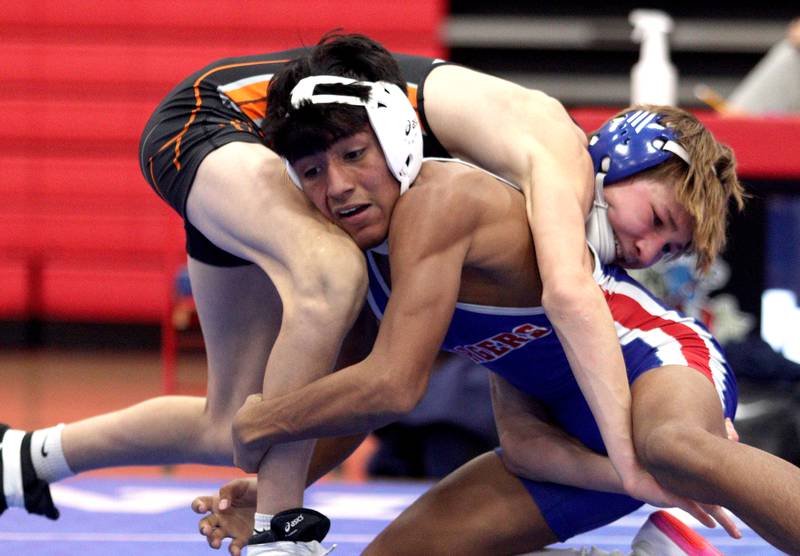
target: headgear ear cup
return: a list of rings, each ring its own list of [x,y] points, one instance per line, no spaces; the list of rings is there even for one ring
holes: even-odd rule
[[[370,101],[366,107],[370,122],[383,151],[388,165],[392,173],[400,183],[401,194],[405,192],[418,174],[422,163],[422,135],[415,111],[404,92],[396,85],[384,82],[377,82],[372,85]]]
[[[291,93],[291,105],[296,109],[306,102],[317,104],[337,103],[365,107],[370,124],[384,153],[387,165],[392,174],[400,183],[400,194],[405,192],[418,174],[422,163],[423,143],[421,130],[416,113],[405,92],[396,85],[386,82],[370,82],[335,76],[307,76],[297,83]],[[355,83],[366,86],[370,88],[369,98],[366,102],[355,96],[332,94],[313,94],[318,84],[342,84],[347,85]],[[300,180],[290,163],[286,161],[287,173],[297,187],[302,189]]]
[[[643,110],[636,110],[610,120],[590,138],[589,150],[594,166],[595,175],[606,185],[616,182],[664,162],[674,154],[683,160],[688,164],[692,164],[688,152],[680,145],[677,135],[673,129],[660,123],[663,115]]]

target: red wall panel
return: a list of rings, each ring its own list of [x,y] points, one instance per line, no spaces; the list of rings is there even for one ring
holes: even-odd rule
[[[442,56],[443,50],[439,34],[446,8],[443,1],[413,0],[406,2],[305,1],[287,0],[220,2],[216,0],[164,1],[44,0],[35,3],[9,2],[0,11],[0,66],[4,68],[0,134],[0,164],[4,170],[0,196],[0,318],[27,316],[76,320],[158,322],[166,309],[176,267],[185,259],[181,220],[152,192],[140,174],[137,157],[139,134],[157,103],[180,79],[218,58],[279,50],[315,43],[323,33],[335,29],[368,34],[397,51]]]

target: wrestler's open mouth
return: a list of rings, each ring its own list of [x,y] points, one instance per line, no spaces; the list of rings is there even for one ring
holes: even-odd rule
[[[367,209],[371,205],[367,204],[358,205],[352,206],[337,210],[337,214],[340,219],[349,218],[357,215],[361,213]]]

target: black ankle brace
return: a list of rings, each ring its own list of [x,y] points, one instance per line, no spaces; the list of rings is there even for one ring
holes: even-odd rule
[[[270,524],[271,530],[275,535],[277,540],[281,540],[301,542],[322,541],[329,531],[330,525],[330,520],[320,512],[307,508],[297,508],[283,511],[273,516]]]

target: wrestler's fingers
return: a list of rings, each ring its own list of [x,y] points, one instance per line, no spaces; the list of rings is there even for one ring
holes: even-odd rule
[[[221,547],[222,543],[226,536],[224,532],[221,528],[215,528],[212,532],[210,536],[210,541],[209,543],[211,547],[217,549]]]
[[[198,496],[191,502],[191,507],[194,512],[199,514],[203,514],[209,511],[213,506],[214,496]]]
[[[209,514],[202,518],[198,523],[198,529],[201,534],[207,537],[209,537],[217,526],[218,526],[219,522],[218,516],[214,514]]]
[[[730,418],[725,418],[725,424],[726,434],[728,439],[735,442],[739,442],[740,439],[738,433],[735,428],[733,422]]]
[[[699,503],[682,497],[678,502],[677,506],[686,511],[706,527],[710,528],[714,528],[718,525],[715,520]]]
[[[706,512],[714,517],[714,518],[732,538],[738,539],[742,537],[742,535],[731,514],[721,506],[715,505],[704,505]]]
[[[236,479],[220,487],[218,496],[214,507],[215,511],[226,511],[237,502],[249,502],[246,500],[250,484],[247,479]]]
[[[244,545],[246,541],[239,539],[233,539],[229,546],[229,551],[232,556],[241,556]]]

